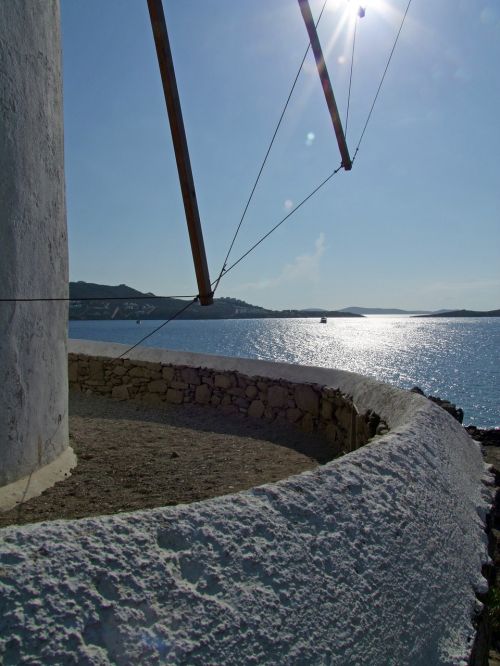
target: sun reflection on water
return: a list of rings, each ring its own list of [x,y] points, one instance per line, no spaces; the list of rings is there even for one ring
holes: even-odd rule
[[[485,426],[500,426],[500,319],[425,319],[402,317],[371,317],[330,319],[327,324],[320,324],[318,319],[292,319],[173,321],[147,342],[151,346],[229,356],[236,356],[341,369],[361,373],[406,389],[418,385],[427,393],[448,399],[465,409],[465,422]],[[122,321],[70,322],[70,337],[77,338],[132,343],[138,339],[136,322]],[[157,326],[159,322],[143,321],[141,331],[142,336]]]

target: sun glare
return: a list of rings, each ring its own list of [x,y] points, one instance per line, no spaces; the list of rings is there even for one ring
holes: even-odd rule
[[[356,21],[367,20],[369,24],[372,24],[371,18],[375,16],[381,19],[385,22],[396,24],[400,17],[400,12],[393,7],[387,0],[330,0],[327,5],[328,11],[337,13],[338,17],[335,29],[324,49],[324,54],[328,57],[338,40],[341,39],[345,42],[346,48],[352,39],[355,27]],[[341,54],[337,59],[338,64],[344,64],[347,60],[345,55]]]
[[[386,0],[331,0],[327,6],[328,10],[332,12],[342,12],[342,18],[345,22],[346,19],[350,21],[356,19],[356,17],[363,18],[373,12],[380,15],[390,13],[393,11]]]

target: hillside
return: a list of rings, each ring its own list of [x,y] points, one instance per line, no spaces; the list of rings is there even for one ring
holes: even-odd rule
[[[123,284],[116,286],[103,285],[81,282],[70,282],[70,299],[69,316],[71,320],[128,319],[153,319],[158,320],[170,318],[188,302],[187,300],[158,297],[151,293],[143,293]],[[214,300],[213,306],[204,307],[196,303],[180,316],[181,319],[224,319],[321,317],[357,317],[362,315],[334,311],[312,310],[305,312],[301,310],[287,310],[277,311],[250,304],[238,299],[225,297]]]
[[[500,317],[500,309],[493,310],[489,311],[475,311],[463,309],[461,310],[449,311],[437,313],[433,313],[424,315],[417,315],[423,317],[453,317],[457,318],[462,317]]]
[[[426,310],[407,310],[395,308],[375,308],[365,307],[351,306],[346,308],[341,309],[340,312],[349,312],[355,314],[368,315],[398,315],[421,314],[430,314],[430,311]]]

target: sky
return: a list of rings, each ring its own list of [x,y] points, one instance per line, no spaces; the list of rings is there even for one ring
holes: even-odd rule
[[[391,63],[352,170],[340,172],[259,247],[221,280],[217,293],[275,309],[319,307],[331,309],[352,306],[434,309],[447,308],[493,309],[500,307],[500,6],[497,0],[413,0]],[[63,55],[66,184],[71,280],[126,285],[160,295],[197,294],[196,282],[156,54],[145,0],[61,0]],[[296,0],[163,0],[186,130],[211,278],[216,279],[309,39]],[[340,156],[312,54],[309,55],[229,260],[236,260],[340,164]],[[357,25],[347,139],[351,154],[357,145],[408,0],[365,0],[366,14]],[[352,29],[358,4],[351,0],[328,0],[318,31],[341,117],[345,120],[352,49]],[[318,17],[323,1],[310,0],[313,16]]]

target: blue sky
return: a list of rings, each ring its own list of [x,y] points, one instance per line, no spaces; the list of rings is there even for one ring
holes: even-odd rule
[[[500,6],[499,2],[413,0],[395,54],[352,172],[342,172],[221,282],[217,296],[235,296],[256,304],[274,308],[368,306],[415,308],[499,308],[500,302]],[[66,176],[71,279],[110,284],[122,283],[159,294],[191,294],[197,291],[176,169],[151,29],[145,0],[62,0]],[[307,35],[296,0],[163,0],[165,8],[212,279],[216,277],[307,44]],[[341,159],[311,54],[297,85],[275,145],[231,256],[234,260],[337,167]],[[351,151],[357,142],[405,8],[406,0],[372,0],[358,26],[348,136]],[[348,21],[338,30],[349,0],[330,0],[318,30],[341,114],[345,117],[352,41]],[[316,17],[323,2],[310,1]]]

